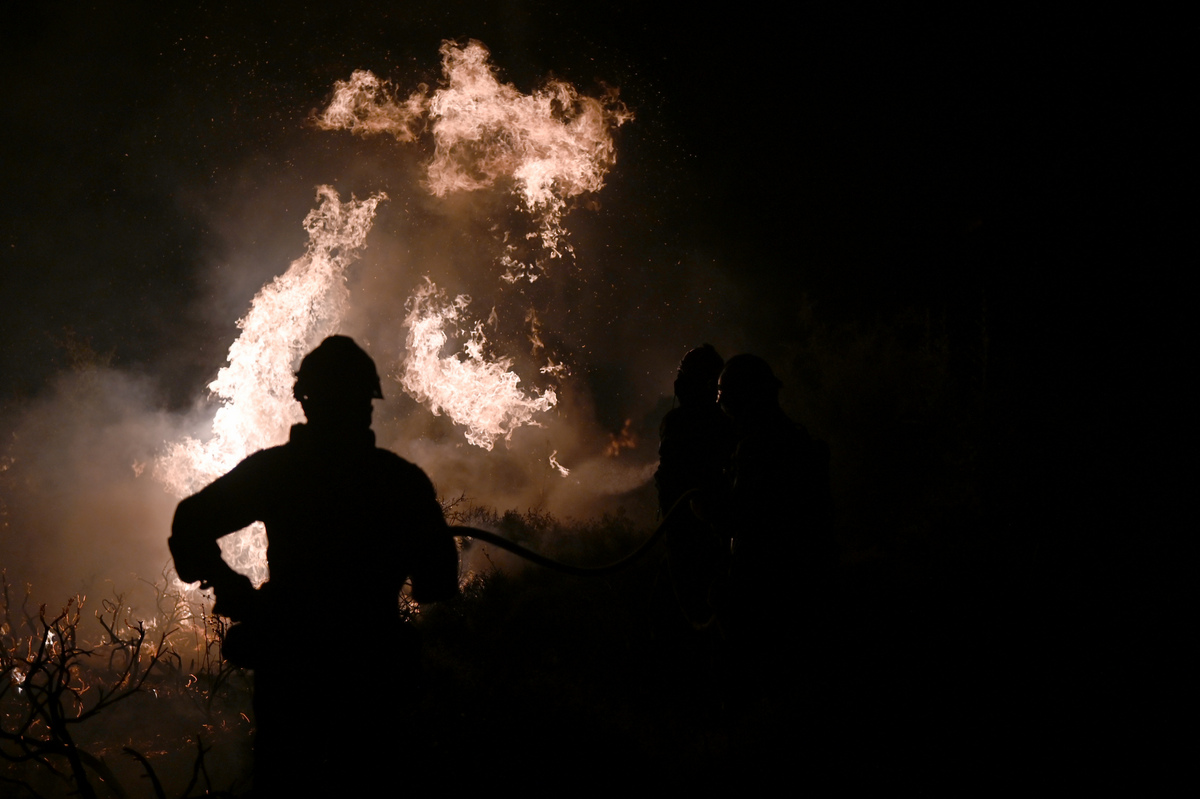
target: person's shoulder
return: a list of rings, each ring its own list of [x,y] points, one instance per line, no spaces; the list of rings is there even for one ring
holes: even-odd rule
[[[429,483],[431,482],[423,469],[388,449],[377,447],[374,451],[374,457],[378,466],[406,479]]]
[[[373,450],[373,455],[377,460],[381,462],[397,468],[415,468],[420,469],[416,465],[391,450],[381,447],[375,447]]]
[[[698,431],[717,429],[732,428],[732,421],[724,413],[716,403],[682,406],[673,409],[664,416],[660,425],[660,432],[689,434]]]
[[[259,450],[247,456],[239,462],[233,471],[250,473],[274,468],[294,457],[294,453],[290,451],[288,443]]]

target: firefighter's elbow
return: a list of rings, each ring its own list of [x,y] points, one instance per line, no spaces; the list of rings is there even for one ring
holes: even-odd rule
[[[170,537],[168,539],[168,546],[174,562],[177,575],[181,581],[189,583],[205,579],[204,566],[208,549],[215,546],[215,542],[210,545],[201,533],[201,526],[192,496],[180,502],[173,519]]]
[[[459,595],[459,589],[456,575],[451,578],[433,582],[428,580],[418,583],[414,581],[413,590],[413,599],[419,603],[441,602],[453,599]]]

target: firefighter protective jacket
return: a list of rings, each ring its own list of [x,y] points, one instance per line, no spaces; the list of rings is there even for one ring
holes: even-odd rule
[[[325,435],[310,425],[293,425],[289,443],[250,455],[230,472],[178,505],[169,542],[180,580],[202,580],[218,586],[232,572],[220,557],[217,540],[258,520],[265,524],[268,541],[269,592],[276,619],[283,608],[305,616],[308,625],[321,618],[386,622],[396,620],[398,596],[407,578],[412,578],[413,598],[424,602],[447,598],[457,593],[457,551],[430,480],[420,468],[385,449],[375,447],[374,434],[367,428],[355,436]]]

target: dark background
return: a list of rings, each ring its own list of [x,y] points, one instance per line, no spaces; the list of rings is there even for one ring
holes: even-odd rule
[[[299,139],[321,139],[303,120],[353,68],[369,68],[404,85],[437,78],[436,48],[443,38],[477,37],[489,46],[504,78],[526,91],[552,73],[591,91],[602,81],[619,88],[638,119],[618,135],[619,168],[611,176],[658,230],[639,245],[711,252],[747,291],[761,327],[793,321],[779,310],[807,291],[831,317],[861,319],[902,306],[953,308],[976,305],[986,294],[998,347],[1062,348],[1057,320],[1080,317],[1108,323],[1088,331],[1100,349],[1121,346],[1120,319],[1134,317],[1148,294],[1141,268],[1109,269],[1151,250],[1142,239],[1156,144],[1165,145],[1159,63],[1171,59],[1169,50],[1148,61],[1162,31],[1069,15],[1030,18],[1016,13],[806,13],[786,22],[750,5],[723,16],[619,4],[560,7],[550,3],[469,4],[451,9],[432,3],[257,9],[101,10],[75,3],[49,3],[21,12],[5,26],[3,62],[9,88],[5,104],[5,372],[8,397],[34,394],[54,367],[54,339],[66,325],[126,366],[154,369],[207,330],[186,312],[213,288],[198,284],[201,266],[228,253],[200,210],[232,200],[247,161],[279,173],[317,169],[285,160]],[[646,284],[670,284],[678,275],[645,275]],[[1057,352],[1037,360],[1060,365],[1070,353]]]

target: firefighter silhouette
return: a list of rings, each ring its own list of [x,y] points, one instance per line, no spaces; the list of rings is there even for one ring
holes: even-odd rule
[[[399,617],[400,592],[409,578],[416,602],[444,600],[457,594],[458,554],[430,480],[419,467],[376,445],[371,426],[372,400],[383,398],[374,360],[347,336],[330,336],[304,358],[295,379],[294,396],[301,404],[308,423],[293,425],[288,443],[252,454],[227,474],[178,505],[169,542],[179,578],[215,589],[216,611],[238,622],[229,631],[224,652],[231,661],[255,669],[255,791],[315,795],[314,788],[336,781],[342,787],[374,778],[376,768],[389,768],[417,664],[416,634]],[[222,560],[217,540],[256,521],[266,524],[269,579],[259,590]],[[359,662],[368,664],[374,674],[364,679]]]
[[[674,393],[679,405],[665,415],[660,425],[659,465],[655,477],[661,513],[665,516],[684,493],[692,489],[712,490],[718,487],[723,479],[733,445],[733,425],[717,404],[718,381],[723,365],[723,359],[709,343],[686,353],[680,364],[674,384]]]
[[[737,439],[729,473],[728,523],[732,541],[727,613],[728,625],[754,637],[767,636],[783,642],[780,631],[796,629],[797,601],[804,605],[832,573],[837,560],[832,528],[828,446],[786,415],[777,401],[782,384],[765,360],[747,353],[728,360],[719,380],[719,403],[733,422]]]
[[[679,502],[690,491],[697,490],[710,496],[722,490],[734,443],[732,422],[721,410],[717,402],[718,380],[724,361],[711,344],[705,344],[686,353],[679,366],[673,389],[679,405],[665,415],[660,425],[659,465],[655,474],[660,510],[665,520],[671,579],[680,608],[693,627],[704,627],[711,621],[713,613],[709,600],[709,590],[727,568],[729,545],[712,526],[697,515],[690,501]]]

